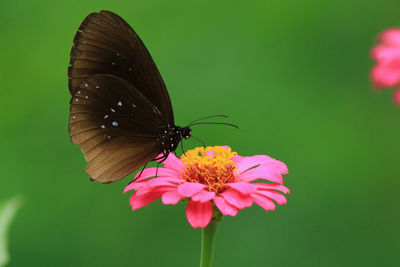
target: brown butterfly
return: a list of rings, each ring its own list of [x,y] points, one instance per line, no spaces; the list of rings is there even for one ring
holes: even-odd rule
[[[155,159],[161,153],[160,161],[164,160],[170,152],[175,151],[180,141],[191,136],[191,131],[189,127],[182,127],[175,126],[173,112],[169,95],[159,72],[148,51],[136,33],[121,17],[109,11],[102,11],[98,13],[92,13],[85,18],[75,36],[70,56],[70,65],[68,69],[69,89],[72,97],[70,103],[69,131],[72,142],[77,144],[83,152],[88,165],[84,170],[92,179],[104,183],[114,182],[126,176],[148,162]]]

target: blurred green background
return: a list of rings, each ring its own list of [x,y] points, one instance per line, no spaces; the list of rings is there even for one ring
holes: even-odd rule
[[[185,216],[185,205],[163,206],[159,201],[132,213],[128,202],[129,196],[121,193],[129,179],[107,185],[90,182],[83,170],[86,164],[78,147],[70,142],[67,129],[70,96],[67,87],[67,69],[72,40],[79,25],[88,13],[105,9],[118,13],[136,30],[150,51],[167,85],[173,104],[177,124],[182,126],[195,119],[212,114],[229,114],[231,122],[240,124],[240,131],[228,127],[206,126],[193,129],[194,134],[210,145],[229,145],[242,155],[267,154],[286,163],[290,171],[283,182],[291,189],[287,204],[270,213],[255,205],[223,220],[217,234],[215,266],[393,266],[399,264],[400,234],[400,201],[397,195],[400,187],[400,109],[392,101],[392,90],[378,92],[372,88],[368,75],[373,62],[369,58],[369,50],[373,45],[378,32],[388,27],[400,26],[400,1],[163,1],[1,1],[0,6],[0,142],[1,168],[0,200],[19,194],[24,197],[24,204],[10,228],[10,266],[198,266],[201,231],[190,228]],[[186,149],[199,145],[194,140],[185,142]]]

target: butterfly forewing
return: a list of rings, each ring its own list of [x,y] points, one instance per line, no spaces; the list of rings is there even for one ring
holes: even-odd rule
[[[76,91],[70,102],[70,117],[69,130],[72,141],[80,146],[88,163],[86,171],[92,179],[102,182],[111,182],[121,179],[133,171],[156,157],[161,151],[160,143],[156,140],[158,132],[163,123],[164,118],[158,108],[154,105],[138,90],[133,85],[122,78],[108,74],[96,74],[83,81]]]
[[[70,92],[73,97],[79,89],[79,86],[89,77],[95,74],[112,74],[124,79],[130,83],[146,97],[163,115],[164,124],[174,124],[173,113],[169,96],[161,76],[150,55],[146,48],[138,36],[130,26],[120,16],[108,11],[103,11],[88,15],[81,25],[74,39],[74,45],[71,51],[71,55],[70,66],[68,71]]]

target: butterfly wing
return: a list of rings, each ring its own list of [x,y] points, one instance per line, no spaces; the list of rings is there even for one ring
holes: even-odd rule
[[[78,144],[82,151],[88,164],[85,170],[92,179],[104,183],[114,182],[124,177],[157,156],[163,150],[157,139],[158,130],[163,126],[165,118],[158,108],[130,83],[124,79],[111,74],[96,74],[83,81],[80,86],[76,88],[70,102],[70,110],[69,131],[72,142]]]
[[[122,78],[129,82],[147,98],[151,103],[157,107],[164,116],[164,123],[174,124],[173,112],[169,96],[167,90],[159,72],[151,56],[141,40],[131,27],[119,16],[109,11],[102,11],[98,13],[92,13],[85,18],[74,38],[74,45],[71,51],[70,66],[68,70],[69,84],[69,89],[72,96],[78,91],[81,83],[90,76],[96,74],[112,74]]]

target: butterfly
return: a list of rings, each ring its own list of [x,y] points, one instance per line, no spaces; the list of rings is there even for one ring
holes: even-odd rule
[[[110,11],[102,11],[98,13],[91,13],[85,18],[75,36],[70,56],[70,65],[68,69],[68,85],[71,96],[70,107],[69,131],[72,142],[77,144],[81,149],[89,165],[84,170],[92,179],[104,183],[114,182],[126,176],[148,162],[155,159],[162,161],[167,158],[168,154],[176,149],[180,141],[191,136],[191,131],[189,127],[180,127],[175,125],[172,107],[169,95],[161,76],[150,54],[136,33],[121,17]],[[161,158],[155,158],[162,152]]]
[[[83,20],[73,40],[73,45],[70,55],[70,65],[68,69],[68,85],[71,96],[70,105],[69,130],[71,141],[80,147],[88,164],[85,170],[92,180],[107,183],[118,181],[150,161],[155,160],[161,162],[167,158],[169,153],[174,152],[183,138],[191,138],[191,130],[189,126],[206,123],[192,123],[185,127],[175,126],[173,111],[169,95],[161,76],[150,54],[143,43],[133,29],[118,15],[109,11],[102,11],[97,13],[91,13]],[[225,114],[205,117],[226,117]]]

